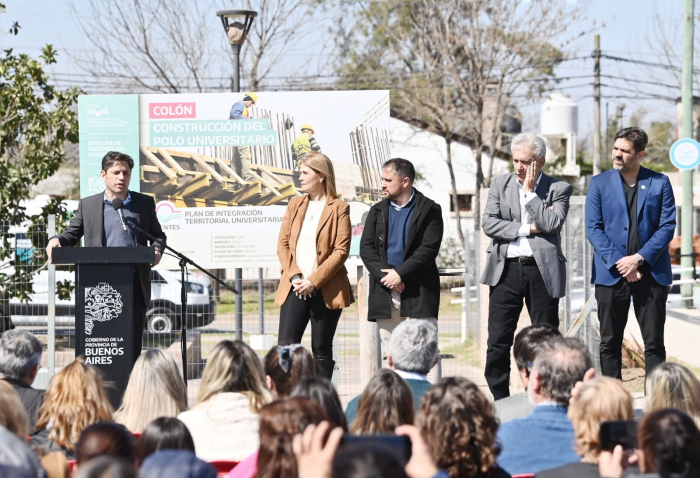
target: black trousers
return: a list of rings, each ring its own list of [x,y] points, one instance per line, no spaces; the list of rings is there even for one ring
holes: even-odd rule
[[[634,312],[640,327],[645,349],[645,370],[647,378],[652,369],[666,360],[666,352],[664,344],[664,330],[666,314],[666,302],[669,288],[655,281],[647,267],[641,269],[642,277],[639,281],[630,283],[623,278],[612,286],[596,285],[595,292],[597,303],[601,337],[600,352],[601,367],[603,375],[621,379],[622,340],[628,317],[631,296],[633,300]]]
[[[301,343],[302,338],[309,321],[311,321],[312,343],[312,350],[314,357],[318,360],[333,360],[333,354],[332,350],[333,340],[342,309],[334,310],[327,308],[320,292],[316,291],[314,295],[305,300],[297,297],[290,288],[288,296],[281,308],[279,325],[278,344]]]
[[[517,259],[507,259],[498,285],[490,287],[489,304],[488,334],[485,373],[486,380],[495,400],[509,396],[510,368],[511,361],[510,352],[524,300],[533,325],[545,323],[557,328],[559,324],[558,307],[559,299],[550,297],[536,263],[526,265],[518,263]]]

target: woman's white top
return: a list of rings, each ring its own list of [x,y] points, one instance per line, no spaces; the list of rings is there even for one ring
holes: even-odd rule
[[[296,263],[302,273],[302,278],[308,278],[317,268],[316,235],[321,215],[326,203],[325,199],[324,201],[309,201],[297,242],[296,249]]]

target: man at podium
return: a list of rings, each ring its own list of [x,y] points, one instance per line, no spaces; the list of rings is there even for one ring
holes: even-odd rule
[[[128,190],[134,163],[133,159],[124,153],[111,151],[102,158],[101,176],[105,183],[105,192],[81,199],[74,217],[65,231],[49,240],[46,250],[50,262],[53,248],[73,246],[84,236],[86,247],[127,247],[148,246],[148,238],[143,234],[136,232],[126,224],[133,219],[140,227],[164,243],[166,238],[157,219],[154,198]],[[133,361],[135,362],[141,352],[143,331],[146,311],[150,303],[151,294],[150,265],[142,264],[134,267],[133,316],[134,320],[133,333]],[[158,264],[162,256],[162,248],[155,242],[156,259],[153,266]],[[115,208],[113,202],[118,198],[123,204],[123,208]]]

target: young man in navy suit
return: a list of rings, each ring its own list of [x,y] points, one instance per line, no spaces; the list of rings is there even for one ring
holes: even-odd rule
[[[640,166],[648,140],[646,132],[638,127],[628,127],[617,132],[612,149],[613,168],[592,178],[586,201],[586,223],[587,237],[594,249],[594,253],[591,282],[595,284],[601,335],[600,355],[602,372],[607,376],[621,378],[621,350],[624,331],[628,316],[631,296],[633,300],[635,314],[640,326],[645,348],[646,371],[647,377],[652,369],[666,360],[664,333],[668,287],[672,282],[670,255],[668,246],[676,229],[676,211],[672,185],[665,175]]]

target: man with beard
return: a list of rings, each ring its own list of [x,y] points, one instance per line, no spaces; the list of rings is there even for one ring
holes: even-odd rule
[[[628,127],[617,132],[612,149],[613,168],[592,178],[586,199],[586,221],[587,237],[594,249],[591,283],[595,283],[595,296],[598,304],[601,338],[600,352],[601,368],[604,375],[621,379],[621,350],[624,331],[628,316],[631,296],[645,346],[645,367],[647,377],[653,368],[667,359],[664,341],[664,329],[668,288],[672,281],[669,245],[676,227],[676,210],[672,187],[668,176],[640,166],[648,140],[646,132],[638,127]]]
[[[423,319],[433,324],[436,328],[440,297],[440,287],[438,270],[436,264],[443,233],[443,220],[440,206],[414,188],[415,170],[410,161],[395,157],[384,163],[382,171],[382,191],[385,199],[371,207],[366,219],[361,241],[360,255],[371,276],[369,288],[368,320],[377,322],[382,342],[388,351],[392,331],[406,318]]]

